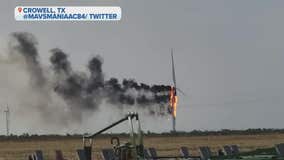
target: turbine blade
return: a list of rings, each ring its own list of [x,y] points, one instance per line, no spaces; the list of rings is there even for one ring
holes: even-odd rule
[[[175,71],[174,60],[173,53],[173,49],[171,49],[171,53],[172,63],[172,74],[174,86],[176,89],[176,80]]]
[[[184,93],[181,89],[177,88],[176,87],[177,91],[178,91],[184,96],[186,96],[185,91]]]

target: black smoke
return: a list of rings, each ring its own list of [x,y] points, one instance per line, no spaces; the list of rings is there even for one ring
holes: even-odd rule
[[[67,58],[67,56],[61,49],[57,48],[53,49],[50,51],[53,53],[51,57],[50,56],[50,61],[53,66],[54,73],[55,72],[60,74],[64,73],[65,74],[70,74],[71,70],[71,66]]]
[[[29,71],[31,79],[31,85],[34,87],[40,87],[44,86],[46,82],[46,78],[44,76],[43,70],[41,64],[40,66],[38,55],[38,51],[36,47],[38,43],[34,36],[32,34],[25,32],[19,32],[21,33],[16,32],[18,33],[13,33],[12,36],[14,38],[11,42],[11,51],[14,52],[20,53],[23,57],[25,61],[27,69],[27,71]],[[14,45],[13,45],[15,39],[18,44]]]
[[[170,86],[166,85],[149,85],[137,82],[133,79],[123,79],[121,83],[117,78],[106,79],[103,72],[103,59],[99,56],[95,56],[88,61],[87,66],[87,72],[85,73],[79,72],[73,69],[66,53],[59,48],[51,49],[51,55],[50,59],[52,76],[52,92],[54,92],[62,98],[70,108],[73,114],[80,117],[82,111],[96,111],[104,101],[105,102],[113,105],[110,106],[118,106],[123,108],[132,107],[138,107],[149,111],[149,113],[157,115],[163,115],[167,112],[169,97]],[[48,81],[38,58],[37,42],[33,35],[29,33],[13,33],[12,35],[18,43],[15,48],[24,58],[27,65],[27,69],[30,73],[33,85],[40,87],[44,87]]]

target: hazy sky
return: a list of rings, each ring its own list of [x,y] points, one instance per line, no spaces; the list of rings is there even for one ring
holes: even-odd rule
[[[278,0],[269,1],[265,0],[217,0],[213,1],[187,0],[174,1],[168,0],[136,0],[132,1],[112,0],[82,0],[78,1],[62,0],[50,0],[46,2],[38,2],[34,0],[24,1],[9,0],[0,2],[0,36],[3,40],[13,31],[27,31],[33,33],[38,38],[41,59],[44,64],[48,63],[49,52],[51,48],[58,47],[67,52],[73,64],[78,69],[83,69],[91,55],[100,54],[104,59],[103,67],[106,77],[133,78],[140,82],[152,84],[172,84],[170,58],[170,48],[174,48],[174,53],[176,66],[177,84],[187,95],[180,97],[177,115],[177,129],[189,131],[195,129],[218,129],[225,128],[238,129],[266,127],[271,128],[283,128],[284,100],[284,75],[283,71],[284,49],[284,23],[283,19],[284,13],[284,1]],[[93,5],[120,6],[122,10],[122,20],[118,22],[15,22],[13,13],[14,8],[19,5],[77,5],[86,6]],[[147,130],[166,131],[170,129],[171,121],[161,119],[156,123],[143,122],[143,127]],[[111,119],[111,113],[105,114]]]

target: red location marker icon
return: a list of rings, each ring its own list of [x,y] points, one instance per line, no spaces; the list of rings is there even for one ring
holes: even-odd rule
[[[19,13],[21,13],[22,9],[23,8],[19,7],[18,8]]]

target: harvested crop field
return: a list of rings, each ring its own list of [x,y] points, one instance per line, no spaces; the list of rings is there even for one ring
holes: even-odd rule
[[[259,135],[241,135],[219,136],[180,136],[176,137],[170,136],[148,136],[144,138],[145,147],[155,147],[157,150],[159,155],[178,155],[179,153],[178,148],[182,146],[187,146],[194,155],[198,155],[198,147],[207,145],[207,146],[211,147],[213,151],[215,151],[220,148],[224,145],[229,144],[236,144],[240,146],[241,151],[247,151],[252,150],[258,148],[262,148],[271,147],[275,144],[284,142],[284,134],[261,134]],[[64,138],[37,138],[33,139],[29,138],[17,139],[10,139],[12,140],[2,139],[0,142],[0,160],[22,160],[27,159],[27,155],[38,149],[42,150],[46,159],[50,160],[55,159],[55,155],[54,151],[58,149],[62,150],[65,157],[70,160],[74,160],[77,159],[76,153],[76,149],[82,148],[82,139],[78,138],[72,138],[68,137]],[[96,139],[95,144],[93,151],[96,159],[100,159],[100,155],[99,153],[102,148],[110,148],[110,137],[103,137]],[[122,141],[126,140],[126,138],[121,138]]]

